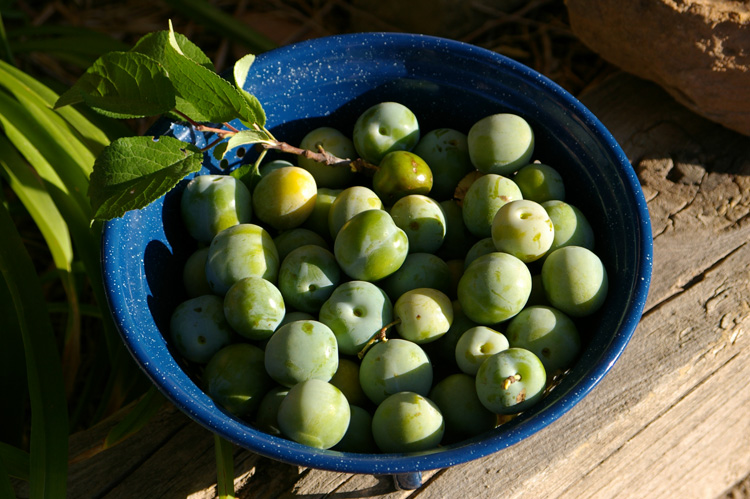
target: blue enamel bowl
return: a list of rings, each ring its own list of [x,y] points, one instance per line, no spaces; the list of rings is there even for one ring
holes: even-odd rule
[[[294,145],[312,128],[328,125],[349,133],[359,113],[380,101],[400,101],[416,112],[423,130],[446,126],[466,132],[475,121],[495,112],[513,112],[526,118],[536,133],[536,159],[556,167],[566,180],[567,199],[586,214],[596,233],[597,249],[608,271],[610,283],[606,305],[589,325],[582,357],[547,398],[518,417],[476,438],[420,454],[360,454],[314,449],[257,430],[218,408],[172,353],[168,340],[169,318],[174,307],[185,298],[181,283],[181,265],[195,247],[181,227],[178,199],[186,181],[158,201],[105,224],[103,235],[103,267],[110,308],[123,339],[139,366],[170,401],[204,427],[253,452],[291,464],[343,472],[399,475],[452,466],[498,452],[541,430],[565,414],[593,390],[621,355],[639,322],[647,296],[651,273],[652,239],[647,206],[635,172],[617,142],[594,115],[561,87],[533,70],[496,53],[456,41],[417,35],[373,33],[327,37],[284,47],[258,56],[248,75],[246,89],[258,97],[268,114],[268,127],[274,135]],[[165,123],[157,131],[203,147],[210,139],[184,125]],[[219,165],[207,154],[203,173],[218,171]]]

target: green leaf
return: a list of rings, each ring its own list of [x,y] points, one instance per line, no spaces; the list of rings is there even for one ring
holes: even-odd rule
[[[0,231],[3,235],[3,243],[0,247],[0,272],[9,290],[16,316],[22,332],[26,360],[28,384],[31,408],[30,471],[29,477],[30,497],[42,498],[65,497],[67,476],[68,430],[67,404],[64,391],[61,366],[54,331],[44,304],[44,295],[38,281],[34,265],[25,248],[13,220],[5,207],[0,204]]]
[[[165,399],[156,388],[153,384],[143,397],[138,401],[130,412],[108,432],[103,445],[103,449],[109,448],[123,441],[129,437],[135,434],[146,425],[165,403]]]
[[[233,73],[235,84],[238,88],[244,88],[249,70],[257,57],[253,54],[248,54],[238,60],[233,67]]]
[[[196,45],[185,36],[179,33],[173,32],[174,42],[171,41],[170,31],[163,30],[144,35],[130,51],[141,53],[161,62],[165,59],[166,48],[176,42],[184,56],[196,63],[214,72],[215,68],[209,57]]]
[[[203,154],[197,147],[168,136],[157,137],[140,136],[117,139],[108,146],[97,159],[90,179],[91,183],[89,191],[95,219],[103,220],[120,217],[130,210],[143,208],[163,195],[175,186],[185,176],[200,169],[202,164]]]
[[[199,122],[222,123],[238,118],[248,123],[265,123],[265,116],[259,104],[252,105],[249,99],[233,85],[215,72],[198,63],[188,55],[182,55],[171,45],[169,32],[158,33],[133,47],[133,51],[143,53],[157,60],[166,70],[176,92],[176,109],[193,120]]]
[[[97,155],[110,141],[104,132],[73,107],[67,106],[55,112],[68,123],[67,129],[73,134],[79,135],[82,141],[93,154]],[[0,80],[8,87],[15,84],[26,91],[31,98],[38,99],[39,105],[52,108],[59,97],[54,91],[29,75],[0,60]]]
[[[229,138],[227,142],[227,150],[231,150],[237,147],[255,144],[263,142],[269,142],[271,139],[266,132],[259,130],[242,130]]]
[[[256,58],[254,54],[247,54],[236,62],[233,68],[233,74],[236,86],[239,90],[241,94],[246,100],[249,106],[253,111],[256,117],[255,123],[261,127],[265,126],[266,116],[261,104],[256,97],[244,89],[250,69]],[[252,124],[245,121],[242,122],[250,128]]]
[[[235,497],[234,483],[233,444],[216,434],[214,434],[216,463],[217,469],[217,496],[222,499],[229,499]]]
[[[110,52],[99,58],[75,84],[71,89],[64,93],[56,103],[56,108],[82,101],[100,113],[110,117],[124,119],[159,115],[169,111],[175,107],[175,93],[171,83],[160,64],[152,58],[137,52]]]
[[[30,472],[30,457],[28,452],[2,442],[0,442],[0,461],[4,466],[8,474],[12,477],[23,480],[29,480]]]

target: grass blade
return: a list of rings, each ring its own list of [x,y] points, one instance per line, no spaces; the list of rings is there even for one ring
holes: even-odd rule
[[[62,370],[53,330],[48,314],[44,306],[44,295],[39,285],[34,266],[7,210],[4,205],[0,210],[0,233],[4,234],[4,241],[0,248],[0,271],[8,287],[21,331],[24,345],[31,410],[30,469],[29,483],[31,497],[40,498],[65,497],[67,473],[68,429],[67,406],[62,379]]]
[[[26,409],[28,405],[27,383],[23,341],[10,294],[4,280],[0,277],[0,336],[3,346],[0,350],[0,377],[3,381],[2,388],[0,395],[3,401],[2,418],[3,423],[0,427],[0,441],[12,446],[21,447],[25,444],[24,436],[27,430],[26,419]],[[4,454],[2,448],[0,448],[0,455]],[[25,473],[28,475],[28,465]]]
[[[251,29],[245,24],[238,21],[230,15],[204,0],[166,0],[167,4],[175,10],[201,24],[209,27],[225,38],[232,39],[242,44],[253,52],[263,52],[276,48],[276,44],[265,36]]]
[[[2,58],[10,62],[13,61],[13,56],[7,36],[2,16],[2,12],[0,10],[0,44],[2,51]]]
[[[28,481],[30,476],[30,458],[29,453],[0,441],[0,462],[9,476],[22,480]],[[0,497],[4,497],[1,493]]]
[[[224,439],[217,434],[214,434],[217,471],[217,494],[220,499],[231,499],[235,498],[234,482],[233,445],[228,441]]]
[[[44,185],[4,136],[0,135],[0,167],[4,172],[11,188],[18,196],[44,237],[66,294],[68,307],[66,331],[64,343],[63,363],[67,396],[72,394],[80,361],[81,319],[79,301],[72,267],[73,259],[73,251],[72,244],[66,223]]]
[[[109,119],[97,114],[89,117],[86,113],[91,113],[87,107],[82,112],[72,106],[55,111],[58,115],[68,122],[70,132],[79,135],[84,142],[94,155],[98,155],[101,151],[111,140],[132,133],[121,121]],[[44,84],[20,70],[0,60],[0,81],[6,81],[10,79],[14,79],[29,92],[37,96],[46,107],[52,109],[59,96],[59,94]]]

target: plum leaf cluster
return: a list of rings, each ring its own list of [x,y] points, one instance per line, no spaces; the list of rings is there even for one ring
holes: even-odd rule
[[[126,119],[168,115],[188,122],[200,131],[213,130],[223,142],[215,154],[223,155],[230,148],[271,140],[264,128],[266,117],[263,107],[255,96],[243,89],[247,73],[255,58],[251,53],[237,61],[233,73],[234,81],[229,81],[218,74],[207,55],[183,35],[175,32],[171,29],[146,34],[128,51],[109,52],[96,60],[71,88],[61,95],[55,104],[55,108],[82,103],[108,117]],[[138,136],[121,138],[109,145],[100,155],[95,163],[88,194],[91,199],[94,219],[105,220],[120,217],[128,211],[145,207],[169,191],[184,177],[199,170],[203,159],[203,150],[174,139]],[[249,130],[240,131],[228,122],[237,120]],[[213,128],[214,124],[223,124],[225,128]]]

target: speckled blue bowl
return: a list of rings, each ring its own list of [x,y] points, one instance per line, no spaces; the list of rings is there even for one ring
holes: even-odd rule
[[[477,438],[417,455],[370,455],[318,450],[260,432],[218,408],[174,358],[167,341],[170,311],[185,297],[181,284],[181,266],[194,246],[181,228],[178,205],[182,185],[152,205],[105,224],[103,239],[103,268],[111,310],[124,342],[147,375],[173,403],[202,425],[232,442],[265,456],[296,465],[346,472],[378,474],[407,474],[451,466],[491,454],[518,442],[560,418],[593,389],[618,359],[638,324],[645,303],[651,275],[652,240],[647,208],[637,177],[620,147],[601,123],[571,95],[545,77],[524,66],[495,53],[470,45],[427,36],[376,33],[329,37],[293,45],[260,55],[251,69],[246,88],[260,99],[268,115],[268,126],[276,136],[294,144],[310,129],[329,124],[350,132],[358,114],[377,101],[394,100],[407,104],[418,116],[423,130],[446,126],[465,131],[477,120],[494,112],[514,112],[525,117],[536,131],[536,158],[557,167],[565,178],[569,201],[585,211],[596,232],[598,250],[610,274],[610,293],[604,308],[597,317],[580,360],[544,401],[515,419]],[[158,131],[203,146],[207,139],[186,126],[170,124]],[[218,165],[208,155],[203,173],[217,171]]]

